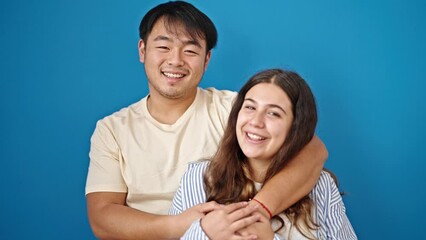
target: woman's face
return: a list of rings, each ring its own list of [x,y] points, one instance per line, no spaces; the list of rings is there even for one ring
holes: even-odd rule
[[[260,83],[251,88],[246,95],[242,106],[239,112],[236,127],[236,131],[238,142],[243,152],[250,162],[256,161],[260,161],[264,164],[269,164],[271,159],[278,151],[285,140],[293,120],[292,104],[286,93],[279,87],[272,83]]]

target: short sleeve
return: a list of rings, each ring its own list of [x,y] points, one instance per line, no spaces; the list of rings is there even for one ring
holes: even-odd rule
[[[335,239],[344,240],[349,239],[353,240],[358,239],[346,214],[346,209],[337,186],[329,173],[323,171],[317,184],[313,192],[317,209],[320,228],[320,234],[327,239]]]
[[[183,212],[182,195],[182,181],[181,179],[181,183],[178,189],[173,198],[171,207],[169,210],[169,215],[177,215]]]
[[[127,187],[122,176],[120,164],[122,157],[120,149],[114,137],[112,130],[107,127],[101,119],[97,124],[94,132],[91,138],[91,144],[89,156],[90,156],[90,161],[86,185],[86,194],[94,192],[127,192]]]

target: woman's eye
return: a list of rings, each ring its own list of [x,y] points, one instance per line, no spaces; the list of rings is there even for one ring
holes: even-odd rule
[[[279,114],[275,112],[269,112],[268,114],[275,117],[280,117],[280,114]]]

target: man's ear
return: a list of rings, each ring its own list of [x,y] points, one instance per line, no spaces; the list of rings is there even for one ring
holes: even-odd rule
[[[145,53],[145,44],[143,40],[141,38],[138,43],[138,49],[140,61],[142,63],[144,63]]]
[[[207,69],[207,67],[209,63],[211,56],[211,50],[208,52],[207,53],[205,58],[205,62],[204,71],[208,70]]]

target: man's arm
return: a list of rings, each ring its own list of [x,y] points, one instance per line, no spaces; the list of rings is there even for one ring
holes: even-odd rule
[[[102,192],[87,193],[87,206],[89,221],[95,236],[101,239],[176,239],[183,235],[192,223],[197,219],[203,217],[206,213],[218,208],[218,203],[212,202],[199,204],[184,211],[177,215],[158,215],[148,213],[131,208],[125,205],[126,193]]]
[[[156,239],[170,237],[179,237],[190,225],[192,221],[187,223],[187,226],[182,227],[185,219],[180,220],[180,216],[163,216],[151,214],[128,207],[126,203],[126,184],[123,178],[120,164],[121,152],[113,128],[108,121],[102,120],[97,123],[96,128],[91,138],[90,163],[86,186],[86,194],[87,208],[89,220],[93,232],[99,239]],[[101,191],[105,189],[110,190],[109,192]]]
[[[301,151],[301,152],[288,163],[285,168],[278,173],[265,184],[255,197],[259,201],[269,208],[273,215],[279,214],[303,197],[310,193],[317,181],[319,177],[324,164],[328,156],[328,153],[326,148],[322,141],[315,135],[312,139]],[[259,207],[263,213],[267,214],[265,210]],[[250,200],[250,204],[258,204],[255,202]]]
[[[177,216],[161,216],[147,213],[125,206],[126,193],[98,192],[86,194],[87,207],[90,225],[91,225],[93,233],[100,239],[155,239],[167,236],[174,236],[173,230],[177,228],[170,227],[166,228],[163,226],[171,226],[168,224],[173,224],[172,218]]]

